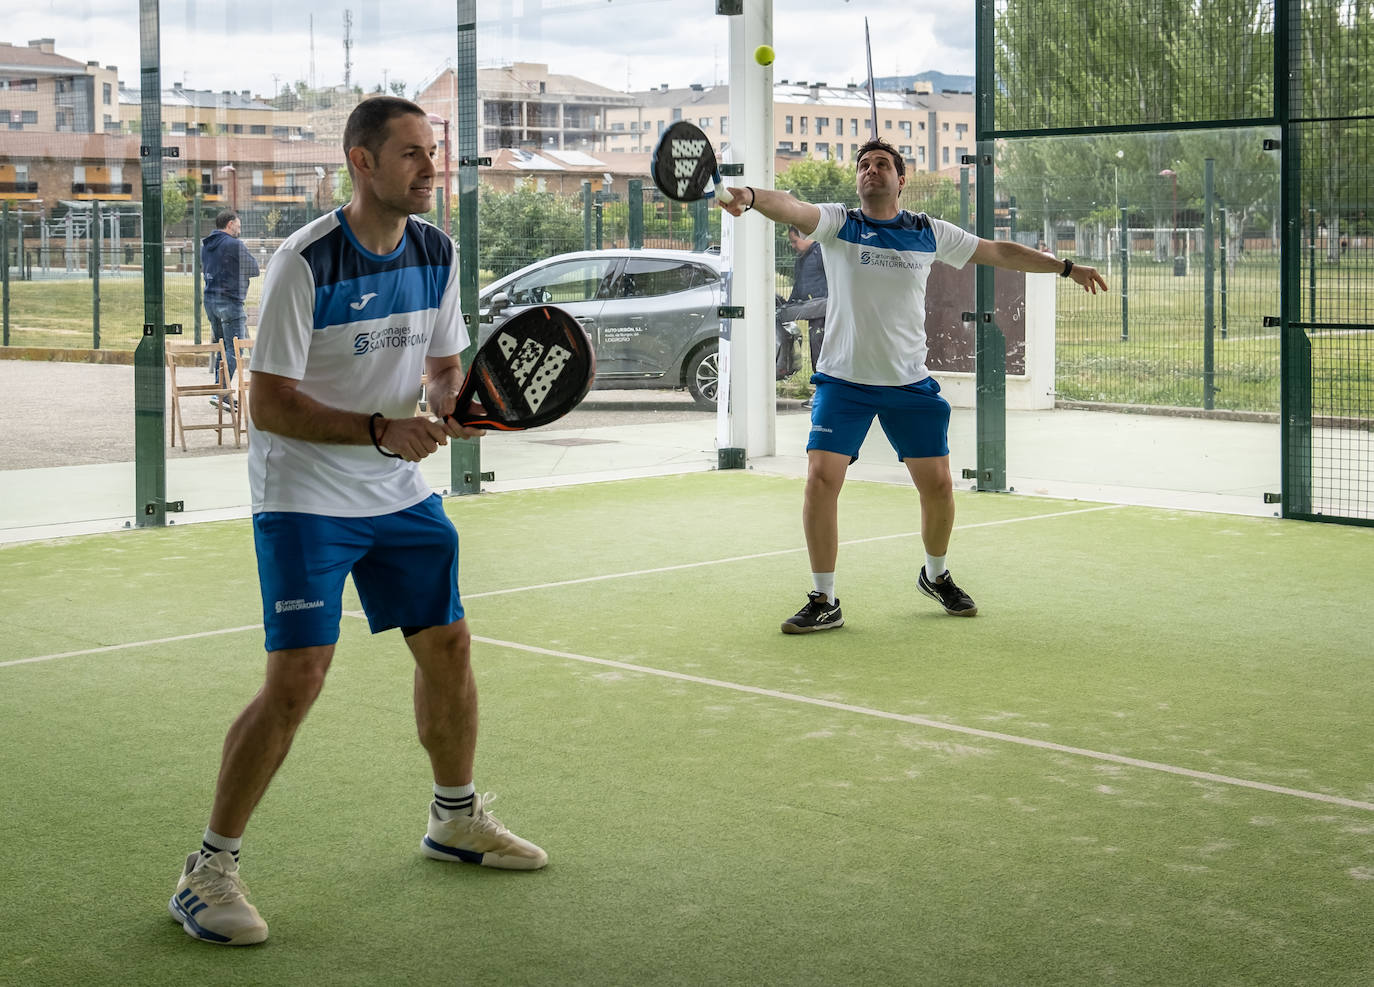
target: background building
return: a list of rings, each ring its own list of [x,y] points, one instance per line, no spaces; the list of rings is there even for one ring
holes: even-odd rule
[[[206,136],[263,137],[281,140],[308,140],[314,137],[313,126],[308,114],[302,110],[279,109],[249,91],[217,91],[186,89],[180,82],[162,91],[161,112],[163,133],[173,136]],[[135,135],[140,133],[141,95],[138,90],[120,87],[120,95],[126,132]]]
[[[612,109],[633,107],[635,96],[616,92],[574,76],[550,73],[546,64],[516,63],[506,67],[478,70],[478,153],[489,156],[495,149],[506,148],[539,151],[600,151],[608,134],[607,119]],[[433,113],[451,122],[457,119],[457,80],[453,69],[446,69],[417,93],[416,101]]]
[[[789,161],[804,158],[852,163],[858,147],[871,137],[871,110],[867,90],[855,84],[839,87],[825,84],[782,80],[774,85],[774,150]],[[877,91],[878,135],[894,145],[915,170],[932,171],[958,167],[961,155],[973,152],[974,101],[971,92],[920,92],[913,88],[901,92]],[[674,121],[685,119],[699,126],[719,147],[729,144],[729,87],[695,85],[675,90],[665,86],[634,95],[634,106],[607,109],[608,134],[603,147],[609,151],[651,152],[660,134]]]
[[[593,192],[625,192],[631,179],[647,180],[649,156],[661,132],[675,120],[691,120],[722,148],[730,144],[729,87],[695,85],[622,94],[574,76],[550,72],[547,64],[520,62],[478,71],[478,154],[493,160],[482,169],[483,181],[501,189],[532,180],[537,187],[570,195],[588,182]],[[246,227],[269,236],[331,206],[346,189],[341,137],[349,112],[366,94],[357,86],[287,89],[267,100],[247,90],[196,90],[177,82],[160,94],[164,143],[180,152],[165,162],[167,182],[178,180],[207,207],[231,206],[243,214]],[[57,54],[52,38],[0,45],[0,131],[0,198],[48,210],[92,200],[135,203],[141,198],[139,144],[142,110],[139,91],[119,86],[115,67],[77,61]],[[865,87],[782,80],[774,84],[774,148],[779,170],[802,158],[850,163],[871,132],[869,99]],[[878,130],[918,172],[954,169],[973,146],[974,104],[969,92],[933,92],[922,82],[904,79],[905,89],[877,92]],[[440,162],[450,161],[450,194],[456,179],[457,78],[446,68],[415,95],[436,122]]]
[[[25,47],[0,41],[0,131],[37,130],[64,133],[117,133],[120,126],[117,70],[115,66],[100,66],[98,62],[81,62],[56,54],[54,38],[31,40]]]

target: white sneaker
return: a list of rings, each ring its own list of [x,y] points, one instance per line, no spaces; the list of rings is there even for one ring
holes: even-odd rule
[[[218,944],[231,945],[246,945],[260,943],[267,939],[268,927],[255,908],[246,900],[247,889],[239,877],[237,863],[229,851],[220,851],[205,859],[198,851],[188,856],[183,873],[168,906],[171,915],[191,937]]]
[[[484,866],[507,869],[540,869],[548,863],[547,853],[538,846],[513,834],[497,819],[486,811],[486,805],[495,801],[496,795],[489,793],[474,797],[472,816],[459,815],[447,820],[440,819],[432,802],[430,807],[428,829],[421,846],[423,855],[438,860],[474,863]]]

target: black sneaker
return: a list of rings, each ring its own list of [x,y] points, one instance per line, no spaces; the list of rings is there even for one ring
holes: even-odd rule
[[[947,614],[964,617],[976,616],[977,607],[973,600],[955,584],[950,573],[947,570],[939,580],[933,582],[928,576],[923,565],[918,576],[918,587],[921,592],[942,605]]]
[[[817,591],[808,592],[808,603],[795,615],[782,623],[781,627],[782,633],[795,634],[826,630],[840,627],[844,623],[838,599],[832,602],[823,594]]]

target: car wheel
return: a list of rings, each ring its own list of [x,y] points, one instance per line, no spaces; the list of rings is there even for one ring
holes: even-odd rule
[[[717,395],[719,383],[719,366],[718,343],[713,341],[705,344],[693,353],[687,362],[685,380],[689,393],[698,405],[709,410],[715,410],[717,405]]]

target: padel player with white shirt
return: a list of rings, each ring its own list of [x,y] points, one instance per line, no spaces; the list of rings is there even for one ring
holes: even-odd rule
[[[417,464],[449,440],[482,434],[453,421],[415,414],[422,373],[428,373],[430,407],[451,410],[462,382],[461,352],[469,342],[459,308],[458,261],[450,237],[414,215],[432,209],[436,143],[424,110],[410,101],[379,95],[359,103],[346,125],[343,143],[355,189],[350,204],[307,225],[285,241],[267,269],[250,387],[250,483],[268,662],[264,685],[231,726],[224,746],[212,812],[200,848],[188,856],[168,909],[190,937],[217,944],[244,945],[265,941],[269,931],[239,879],[239,853],[245,828],[321,689],[339,636],[345,578],[350,574],[373,633],[399,628],[415,662],[414,706],[420,742],[429,756],[434,782],[421,854],[439,860],[531,871],[547,864],[546,852],[511,832],[486,810],[491,797],[476,794],[473,778],[477,725],[477,695],[470,662],[471,639],[458,589],[458,535]]]
[[[975,616],[978,606],[954,582],[945,564],[955,512],[948,444],[950,408],[926,365],[925,288],[932,263],[941,262],[959,268],[971,262],[1021,271],[1062,274],[1094,294],[1107,285],[1096,271],[1009,241],[986,241],[946,222],[899,208],[898,200],[906,181],[904,160],[889,143],[876,138],[860,146],[856,159],[856,183],[860,209],[807,203],[784,191],[732,187],[733,201],[720,207],[738,217],[752,210],[775,222],[794,226],[821,244],[829,286],[825,344],[815,373],[803,522],[812,572],[812,588],[802,609],[782,623],[783,633],[806,633],[837,628],[845,623],[834,584],[838,547],[838,499],[848,468],[856,460],[875,416],[912,478],[920,497],[925,557],[916,578],[917,589],[955,616]]]

